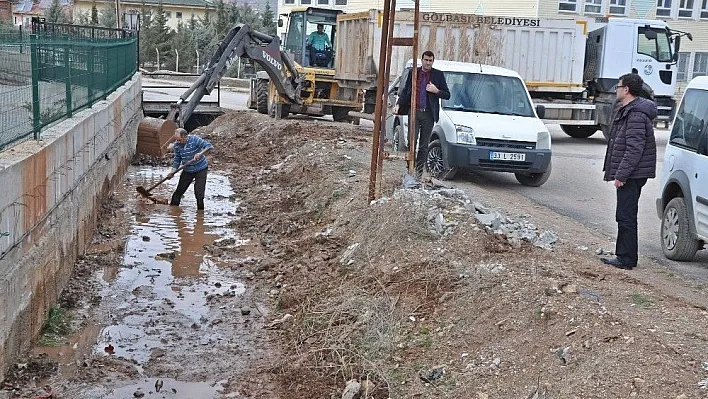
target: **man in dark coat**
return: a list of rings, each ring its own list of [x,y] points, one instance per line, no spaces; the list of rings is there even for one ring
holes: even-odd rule
[[[618,224],[618,232],[615,258],[602,258],[603,263],[622,269],[631,269],[636,266],[638,258],[637,218],[639,197],[647,179],[655,177],[657,157],[656,145],[652,122],[657,115],[657,107],[653,101],[640,97],[643,89],[643,81],[639,75],[630,73],[620,77],[616,94],[620,106],[613,115],[608,145],[603,169],[605,181],[613,181],[617,194],[616,220]]]
[[[439,120],[440,106],[440,99],[450,100],[450,93],[443,72],[432,67],[434,62],[434,54],[430,51],[425,51],[422,55],[422,66],[418,68],[417,79],[417,86],[418,90],[417,97],[415,128],[416,132],[417,152],[415,160],[416,176],[421,177],[425,167],[428,155],[428,147],[434,123]],[[395,114],[407,114],[411,106],[412,71],[408,76],[394,111]]]

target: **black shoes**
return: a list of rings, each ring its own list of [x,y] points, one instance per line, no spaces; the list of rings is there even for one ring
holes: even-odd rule
[[[602,262],[605,264],[610,265],[617,268],[625,270],[632,270],[635,266],[636,268],[636,263],[625,263],[620,260],[621,259],[614,257],[616,258],[601,258]]]

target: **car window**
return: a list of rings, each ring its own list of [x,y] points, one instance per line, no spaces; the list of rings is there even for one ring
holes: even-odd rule
[[[708,155],[708,128],[705,123],[708,123],[708,90],[688,89],[684,95],[683,100],[677,113],[677,117],[671,132],[670,143],[679,147],[697,152],[703,155]]]
[[[487,74],[456,72],[446,72],[445,76],[451,95],[450,100],[443,100],[442,104],[443,108],[469,112],[476,112],[529,117],[535,116],[524,85],[522,81],[515,77],[493,75]]]

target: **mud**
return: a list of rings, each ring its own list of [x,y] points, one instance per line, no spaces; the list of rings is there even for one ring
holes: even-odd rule
[[[58,374],[18,380],[11,384],[20,396],[33,397],[48,384],[60,398],[339,398],[346,385],[360,386],[360,398],[705,398],[708,382],[708,314],[704,308],[664,292],[669,278],[646,281],[636,276],[643,270],[626,272],[599,266],[592,250],[581,251],[573,240],[563,238],[549,250],[511,243],[476,223],[471,199],[434,187],[401,191],[402,162],[385,162],[384,198],[371,204],[366,200],[371,132],[361,127],[295,118],[277,121],[251,112],[230,112],[199,132],[217,147],[211,157],[206,212],[199,216],[190,190],[178,210],[136,199],[134,187],[156,181],[169,170],[163,166],[134,166],[103,216],[90,250],[78,263],[63,303],[72,305],[74,332],[58,347],[34,349],[58,363]],[[542,229],[554,228],[560,237],[576,232],[554,218],[534,220],[537,211],[523,208],[508,217],[528,219]],[[177,178],[157,188],[154,195],[168,199]],[[503,212],[504,200],[487,205]]]

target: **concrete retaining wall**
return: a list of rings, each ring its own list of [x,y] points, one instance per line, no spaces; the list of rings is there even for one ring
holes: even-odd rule
[[[101,202],[121,180],[135,150],[138,125],[142,117],[141,98],[141,76],[137,75],[103,101],[42,132],[42,140],[25,142],[0,153],[0,382],[12,358],[26,350],[41,329],[48,309],[54,304],[69,278],[77,255],[82,254],[92,236]]]

